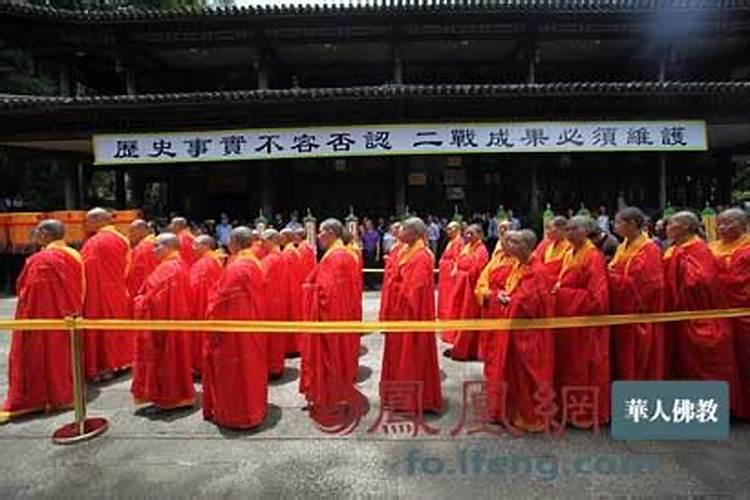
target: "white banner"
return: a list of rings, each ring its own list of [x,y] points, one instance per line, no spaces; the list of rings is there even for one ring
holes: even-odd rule
[[[281,128],[133,134],[106,134],[92,137],[96,165],[224,161],[299,158],[439,154],[557,153],[631,151],[704,151],[708,149],[705,121],[653,121],[563,122],[457,123]]]

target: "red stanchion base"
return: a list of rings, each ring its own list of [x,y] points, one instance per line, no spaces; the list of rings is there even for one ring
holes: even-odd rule
[[[103,418],[87,418],[84,422],[83,429],[83,433],[79,433],[79,428],[78,424],[74,422],[61,427],[54,432],[52,439],[55,444],[73,444],[91,439],[104,433],[108,428],[108,421]]]

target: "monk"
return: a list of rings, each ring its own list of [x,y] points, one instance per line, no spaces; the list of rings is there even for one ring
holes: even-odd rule
[[[451,273],[455,276],[455,285],[452,293],[453,299],[451,317],[458,319],[479,319],[481,312],[481,308],[475,297],[474,293],[478,278],[488,261],[488,254],[483,239],[482,227],[476,224],[471,224],[466,232],[466,243],[456,260]],[[444,355],[455,360],[478,360],[480,333],[475,331],[460,331],[454,337],[453,348],[445,351]]]
[[[261,260],[265,257],[266,253],[264,243],[262,237],[262,233],[258,230],[251,230],[251,248],[257,258]]]
[[[610,409],[610,376],[609,353],[610,334],[608,327],[564,328],[555,332],[555,384],[562,411],[575,399],[582,403],[587,403],[585,408],[577,409],[570,408],[566,416],[568,422],[581,427],[586,427],[594,423],[603,423],[609,421]],[[568,220],[566,228],[566,238],[572,246],[565,252],[560,273],[551,291],[554,296],[555,315],[560,316],[606,315],[609,311],[608,277],[604,257],[587,237],[593,224],[592,220],[585,216],[575,216]],[[586,394],[571,393],[566,396],[565,389],[574,386],[584,387],[588,389]],[[578,413],[575,421],[571,422],[571,415]]]
[[[146,279],[158,265],[159,261],[154,252],[154,243],[156,238],[146,221],[142,219],[136,219],[130,224],[129,237],[132,249],[131,262],[128,273],[127,284],[129,294],[132,300],[139,291]]]
[[[70,334],[65,331],[13,331],[8,364],[8,393],[0,411],[0,425],[28,413],[60,410],[69,408],[73,401],[72,378],[70,359]],[[35,243],[43,248],[27,259],[17,283],[18,297],[15,318],[19,320],[28,319],[58,319],[82,314],[84,292],[84,276],[82,259],[77,251],[67,246],[64,241],[64,225],[60,220],[50,219],[39,222],[34,233]]]
[[[193,243],[195,238],[190,231],[187,219],[183,217],[174,217],[171,221],[169,228],[170,231],[178,236],[180,243],[180,253],[184,262],[189,268],[194,264],[198,257],[194,254]]]
[[[626,207],[615,215],[614,231],[625,240],[618,247],[614,257],[608,265],[610,294],[610,306],[613,314],[641,314],[664,312],[664,280],[661,251],[645,232],[645,217],[642,211],[635,207]],[[664,378],[664,325],[659,323],[643,323],[629,325],[613,326],[611,331],[613,348],[614,376],[615,380],[660,380]]]
[[[314,269],[317,262],[317,254],[316,250],[306,239],[306,232],[304,228],[299,228],[294,231],[294,241],[299,254],[301,270],[300,271],[301,277],[303,282]]]
[[[130,241],[113,227],[110,213],[101,208],[94,208],[87,213],[85,225],[87,233],[91,236],[85,242],[81,251],[87,283],[87,292],[84,304],[84,317],[88,319],[127,319],[131,317],[131,304],[126,281],[131,260]],[[104,380],[112,378],[115,372],[129,368],[133,361],[136,336],[131,332],[85,330],[84,335],[84,361],[86,378],[96,380]]]
[[[287,283],[286,288],[288,296],[287,299],[287,318],[291,321],[300,321],[302,318],[302,286],[304,279],[302,276],[302,263],[299,251],[295,245],[294,236],[294,230],[289,228],[285,228],[280,231],[282,251],[282,259],[287,270]],[[289,334],[287,337],[287,342],[285,346],[285,356],[291,358],[299,356],[300,350],[299,344],[301,336],[298,334]]]
[[[560,216],[555,216],[547,222],[545,237],[537,247],[532,257],[538,262],[542,264],[551,286],[553,286],[560,272],[565,252],[570,248],[570,244],[565,237],[567,222],[567,218]]]
[[[221,277],[225,255],[218,247],[216,240],[212,237],[207,235],[201,235],[195,238],[193,246],[194,252],[198,259],[190,269],[190,285],[192,296],[195,319],[200,320],[207,320],[207,310],[210,295]],[[190,332],[191,351],[191,364],[193,372],[197,375],[201,375],[204,354],[205,334],[201,332]]]
[[[724,306],[730,308],[750,307],[750,234],[748,234],[748,217],[746,212],[738,208],[731,208],[720,213],[717,217],[717,232],[720,239],[711,244],[710,248],[716,260],[719,273],[719,281],[724,299]],[[739,385],[735,415],[744,419],[750,419],[750,317],[732,319]]]
[[[540,390],[552,388],[554,373],[554,337],[549,329],[517,330],[507,332],[493,332],[491,355],[485,361],[485,375],[489,392],[504,400],[490,406],[495,420],[502,423],[507,422],[528,432],[537,432],[543,430],[545,426],[543,419],[535,410],[538,404],[536,396]],[[512,264],[500,289],[491,289],[485,297],[485,302],[498,305],[492,311],[501,319],[531,319],[548,317],[551,312],[551,303],[547,288],[548,284],[540,263],[531,257],[536,243],[536,236],[530,229],[506,232],[503,248]],[[503,394],[498,389],[507,383],[507,393]]]
[[[687,210],[673,214],[667,221],[667,237],[674,243],[663,254],[666,285],[666,306],[669,311],[684,311],[716,309],[722,306],[719,272],[716,262],[706,243],[697,236],[701,226],[697,216]],[[732,410],[736,407],[738,390],[735,354],[731,326],[728,320],[713,320],[687,321],[671,324],[670,348],[672,368],[671,373],[675,379],[725,381],[729,383]]]
[[[170,410],[192,406],[196,403],[192,377],[189,333],[174,331],[144,331],[138,333],[131,391],[136,405],[151,403],[160,410]],[[147,279],[134,302],[134,317],[139,320],[192,320],[193,316],[189,269],[181,257],[179,238],[171,232],[158,235],[153,249],[161,263]]]
[[[207,333],[206,348],[203,369],[203,414],[205,419],[224,427],[243,429],[256,427],[262,423],[267,413],[268,377],[266,342],[268,335],[240,333]],[[264,304],[265,297],[262,265],[251,248],[253,242],[251,229],[240,226],[233,229],[230,235],[229,249],[234,257],[223,273],[208,306],[208,318],[214,320],[260,321],[265,317]]]
[[[393,297],[393,317],[388,319],[406,321],[433,321],[435,316],[434,281],[433,277],[434,257],[425,244],[427,229],[425,224],[420,218],[412,217],[403,222],[400,236],[404,245],[394,269],[389,292]],[[418,407],[425,411],[439,412],[442,408],[442,399],[435,333],[412,333],[387,333],[386,335],[381,377],[381,389],[386,382],[396,381],[412,383],[421,381],[421,401],[405,401],[394,404],[394,409],[404,411],[416,411]]]
[[[352,302],[361,297],[361,289],[357,291],[357,285],[353,278],[357,269],[357,264],[345,247],[342,238],[344,231],[343,225],[336,219],[327,219],[321,223],[318,236],[319,243],[325,252],[316,268],[306,279],[303,289],[303,312],[305,321],[339,321],[356,320],[353,313],[356,309]],[[304,334],[300,383],[300,392],[305,396],[313,418],[320,418],[339,403],[340,391],[351,386],[356,378],[357,354],[351,352],[346,334]]]
[[[394,317],[395,305],[393,302],[394,297],[391,292],[393,288],[393,282],[397,269],[397,265],[401,253],[404,248],[404,243],[400,240],[401,230],[401,223],[393,223],[390,230],[396,239],[396,241],[389,252],[384,258],[385,263],[384,265],[383,284],[381,290],[381,299],[379,313],[379,318],[381,321],[392,320]]]
[[[287,321],[291,319],[289,315],[290,310],[289,303],[289,270],[280,250],[281,238],[279,232],[274,229],[266,229],[262,234],[264,256],[261,260],[265,283],[265,306],[266,320],[275,321]],[[289,340],[289,334],[270,333],[267,340],[267,348],[269,376],[275,379],[283,376],[284,370],[285,351]]]
[[[363,272],[364,260],[362,251],[356,237],[345,226],[342,239],[347,251],[352,257],[356,264],[351,278],[355,285],[355,297],[349,302],[354,309],[351,313],[351,317],[359,321],[362,317],[362,302],[361,297],[363,289]],[[352,334],[345,337],[348,351],[344,354],[344,358],[353,364],[349,367],[349,372],[354,374],[353,383],[356,379],[356,374],[358,370],[358,365],[357,361],[360,349],[360,336],[363,334]]]
[[[440,320],[454,319],[452,313],[453,291],[455,287],[456,275],[452,273],[455,265],[455,262],[462,250],[464,243],[460,230],[460,226],[457,222],[453,221],[446,226],[446,230],[448,241],[439,262],[438,296],[437,315]],[[441,335],[441,339],[445,342],[452,343],[455,337],[455,331],[444,331]]]

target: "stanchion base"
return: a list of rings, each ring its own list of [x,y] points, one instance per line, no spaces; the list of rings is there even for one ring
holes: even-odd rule
[[[83,433],[78,433],[78,426],[75,422],[62,426],[54,432],[52,439],[55,444],[73,444],[91,439],[104,433],[108,428],[108,421],[103,418],[87,418],[84,422],[84,429]]]

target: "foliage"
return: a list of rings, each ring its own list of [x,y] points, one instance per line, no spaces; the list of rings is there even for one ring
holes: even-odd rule
[[[732,203],[741,203],[745,202],[750,203],[750,166],[744,164],[738,168],[732,180]]]

